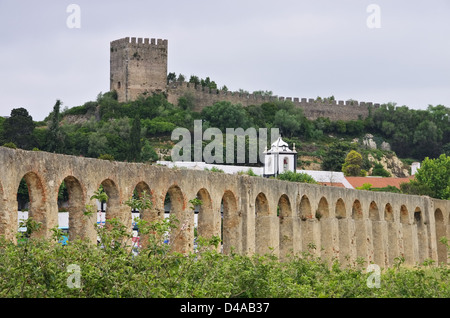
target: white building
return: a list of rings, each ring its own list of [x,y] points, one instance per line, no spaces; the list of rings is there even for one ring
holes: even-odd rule
[[[297,153],[295,150],[295,143],[293,147],[293,150],[289,149],[288,144],[282,140],[281,136],[272,144],[270,149],[264,151],[265,157],[264,169],[263,176],[265,177],[276,176],[284,172],[289,171],[296,172],[297,157]]]

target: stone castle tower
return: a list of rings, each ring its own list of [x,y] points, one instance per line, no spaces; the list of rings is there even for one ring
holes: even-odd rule
[[[138,96],[147,94],[165,92],[167,85],[168,40],[128,37],[110,42],[110,90],[116,90],[119,102],[125,102],[135,100]]]

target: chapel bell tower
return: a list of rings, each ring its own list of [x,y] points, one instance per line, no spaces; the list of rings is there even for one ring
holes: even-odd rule
[[[286,171],[296,172],[297,154],[294,143],[293,150],[289,149],[288,144],[282,140],[280,135],[277,140],[272,144],[270,149],[264,151],[265,156],[264,169],[264,177],[276,176]]]

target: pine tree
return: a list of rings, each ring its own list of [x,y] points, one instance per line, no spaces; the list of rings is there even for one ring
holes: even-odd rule
[[[25,108],[16,108],[11,111],[11,116],[3,121],[4,135],[5,142],[11,142],[21,149],[30,150],[36,145],[36,141],[33,133],[35,125],[31,116]]]
[[[51,114],[49,125],[47,141],[47,151],[52,152],[61,153],[63,148],[63,139],[64,139],[60,130],[59,124],[60,120],[60,108],[61,104],[60,100],[57,100],[54,106],[53,111]]]
[[[134,162],[140,162],[141,160],[141,127],[141,123],[140,118],[137,114],[133,120],[132,127],[130,133],[130,146],[128,156],[129,161]]]

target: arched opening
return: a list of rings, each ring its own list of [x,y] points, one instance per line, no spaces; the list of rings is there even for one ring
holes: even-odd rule
[[[329,218],[330,214],[329,213],[329,206],[328,202],[325,197],[322,197],[319,202],[318,208],[316,212],[316,218],[319,220],[325,219]]]
[[[89,236],[87,228],[89,219],[84,214],[85,204],[86,200],[84,191],[78,179],[72,176],[67,176],[62,182],[59,188],[58,195],[58,221],[59,229],[62,231],[63,235],[61,242],[63,244],[67,244],[67,241],[70,241],[78,239],[88,238]]]
[[[387,203],[385,207],[384,218],[387,224],[387,233],[388,237],[387,252],[387,260],[389,265],[392,265],[394,263],[394,259],[399,256],[398,239],[398,231],[397,224],[394,220],[394,214],[393,209],[390,203]]]
[[[311,206],[310,202],[307,196],[305,195],[303,195],[300,201],[299,206],[299,212],[300,218],[304,221],[307,219],[311,219],[313,218]]]
[[[325,197],[322,197],[319,202],[318,207],[316,211],[316,218],[319,222],[320,230],[321,252],[322,258],[326,261],[330,262],[334,257],[338,257],[339,249],[338,243],[339,243],[337,228],[338,228],[337,222],[338,222],[336,218],[330,218],[329,207],[328,202]]]
[[[376,264],[382,267],[386,266],[385,265],[385,259],[383,239],[382,221],[380,219],[380,213],[377,205],[373,200],[369,206],[369,218],[371,222],[372,232],[372,244],[373,252],[371,256],[373,255],[373,258],[369,257],[369,261],[373,261]]]
[[[366,229],[363,217],[363,210],[361,204],[359,200],[355,200],[352,206],[352,218],[354,223],[355,231],[354,237],[355,235],[356,254],[357,258],[364,259],[362,260],[367,260],[368,256],[367,241],[367,236]]]
[[[193,221],[196,226],[194,229],[194,250],[196,247],[196,241],[198,237],[202,237],[208,239],[212,238],[214,236],[221,236],[220,231],[220,211],[217,213],[213,213],[212,203],[210,195],[208,191],[204,187],[198,191],[196,198],[201,201],[200,205],[194,207],[194,210],[197,215],[197,222]]]
[[[279,199],[278,203],[277,208],[279,212],[279,240],[280,258],[283,259],[289,255],[292,255],[294,251],[294,236],[292,212],[291,206],[289,198],[285,193]]]
[[[363,212],[361,204],[359,200],[355,200],[352,206],[352,219],[357,220],[362,220],[363,218]]]
[[[240,214],[237,208],[237,200],[235,196],[232,191],[226,190],[222,198],[223,215],[222,222],[222,231],[223,253],[228,255],[232,252],[240,253],[242,250],[242,222]]]
[[[41,224],[40,230],[32,234],[34,236],[44,237],[49,235],[51,230],[47,225],[45,211],[45,205],[46,199],[43,184],[40,177],[35,172],[29,172],[24,175],[19,184],[17,191],[18,215],[19,224],[23,221],[27,221],[30,217],[36,222]],[[26,233],[27,229],[26,227],[19,227],[19,232]]]
[[[146,221],[150,223],[161,219],[163,216],[155,212],[154,204],[151,190],[147,183],[141,181],[134,188],[132,196],[126,203],[130,208],[131,214],[131,227],[133,236],[132,237],[132,246],[133,252],[138,253],[140,249],[147,244],[147,237],[141,235],[139,228],[139,221],[142,220]]]
[[[271,235],[270,212],[269,204],[267,199],[264,193],[259,193],[255,200],[255,250],[257,254],[262,255],[270,252],[269,248],[274,247],[271,243]]]
[[[105,179],[99,186],[97,190],[99,194],[100,193],[105,193],[107,197],[106,201],[101,200],[97,200],[97,204],[100,208],[99,210],[105,213],[105,220],[115,218],[124,223],[125,219],[120,214],[120,203],[119,192],[118,188],[116,184],[113,180],[109,179]]]
[[[314,227],[313,220],[313,216],[310,201],[307,195],[303,195],[300,200],[298,207],[299,214],[301,221],[301,231],[302,239],[301,237],[302,245],[302,252],[316,252],[315,249],[321,247],[316,245],[316,241],[314,236],[313,225]]]
[[[369,209],[369,219],[373,221],[380,221],[380,217],[379,210],[377,205],[373,200],[370,204]]]
[[[400,240],[400,244],[399,248],[401,256],[403,256],[406,264],[410,265],[414,265],[414,244],[412,238],[413,238],[412,233],[412,228],[408,208],[403,204],[400,209],[401,236]]]
[[[387,203],[385,207],[384,213],[384,217],[385,221],[390,222],[394,222],[394,216],[393,209],[390,203]]]
[[[164,202],[165,218],[170,217],[177,227],[172,229],[168,236],[166,242],[170,244],[175,252],[187,254],[193,250],[194,230],[194,226],[193,217],[191,221],[192,212],[190,213],[186,211],[186,207],[184,195],[181,190],[177,185],[172,185],[167,191]]]
[[[441,242],[440,241],[442,237],[447,237],[446,232],[446,226],[444,222],[444,217],[442,212],[440,209],[436,209],[435,214],[436,237],[437,254],[438,258],[438,263],[440,264],[442,263],[447,264],[447,259],[448,259],[446,246]]]
[[[339,245],[338,250],[339,256],[339,260],[341,264],[349,264],[352,256],[350,245],[349,225],[349,221],[347,218],[346,207],[344,202],[342,198],[339,198],[336,203],[335,208],[335,217],[338,223],[338,239]]]
[[[427,259],[429,257],[428,252],[428,242],[427,229],[425,224],[424,223],[422,212],[420,208],[418,207],[417,206],[414,212],[414,223],[416,227],[417,233],[418,250],[419,262],[421,263]]]
[[[335,217],[339,220],[339,219],[343,219],[346,218],[346,209],[344,201],[340,197],[336,203],[335,213]]]
[[[116,220],[128,228],[132,227],[131,226],[131,215],[121,215],[120,204],[119,190],[116,184],[113,180],[109,179],[104,179],[99,185],[93,196],[90,197],[95,201],[97,208],[97,226],[100,228],[106,227],[108,229],[112,228],[111,220]],[[101,237],[97,237],[97,244],[102,244]]]

